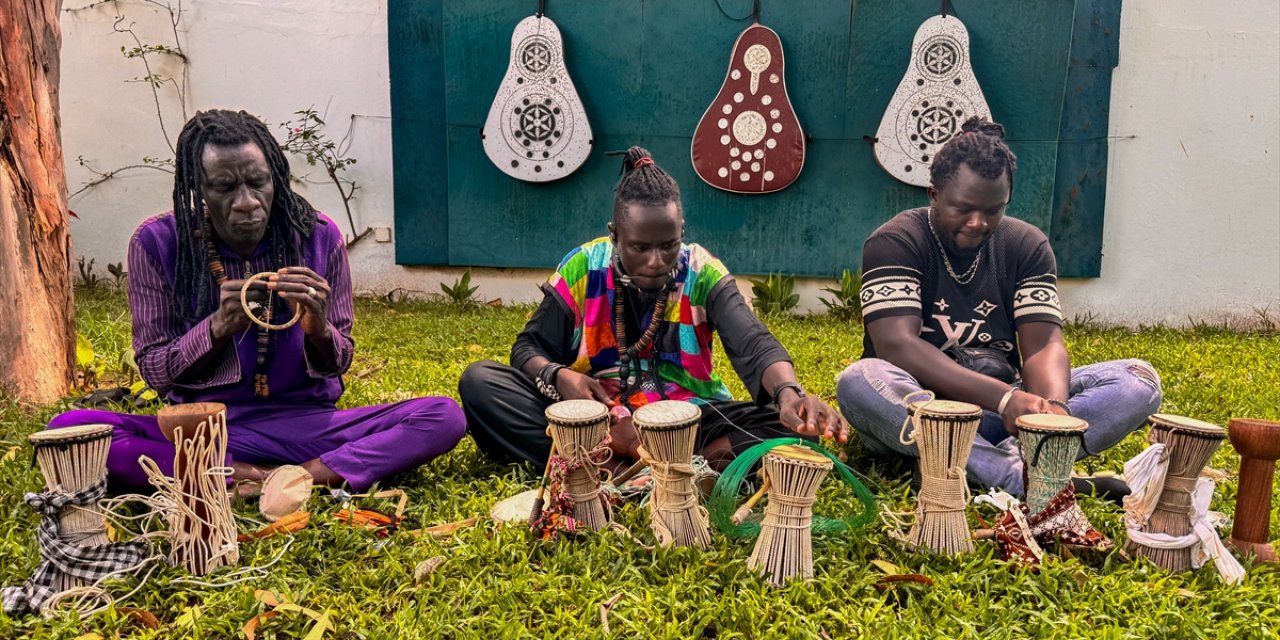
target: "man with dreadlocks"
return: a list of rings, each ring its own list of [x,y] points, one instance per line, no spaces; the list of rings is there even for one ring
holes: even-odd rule
[[[974,117],[936,155],[931,166],[930,206],[901,212],[874,232],[864,244],[862,297],[865,331],[863,357],[838,376],[837,392],[840,408],[871,452],[917,457],[916,447],[899,441],[907,411],[901,400],[909,393],[928,388],[941,397],[975,404],[986,410],[966,469],[971,483],[1023,494],[1023,467],[1015,437],[1017,417],[1033,413],[1071,414],[1089,423],[1078,456],[1101,453],[1141,426],[1163,399],[1159,377],[1148,362],[1121,359],[1072,369],[1062,334],[1055,258],[1046,236],[1030,223],[1004,216],[1012,191],[1017,159],[1004,141],[1003,126]]]
[[[624,154],[622,177],[616,188],[609,234],[569,251],[544,287],[545,297],[515,341],[508,366],[491,361],[473,363],[458,384],[470,432],[482,451],[500,461],[546,462],[551,448],[543,410],[557,399],[593,399],[616,407],[610,446],[617,459],[636,459],[639,442],[627,410],[661,399],[688,400],[703,407],[696,448],[718,469],[751,445],[771,437],[824,435],[845,442],[848,427],[835,411],[815,396],[807,396],[797,380],[788,353],[750,310],[725,266],[700,245],[684,243],[684,220],[678,184],[642,148],[633,147]],[[727,356],[756,402],[735,402],[712,365],[713,331],[720,334]]]
[[[353,308],[348,259],[344,239],[337,225],[291,189],[289,164],[280,146],[259,119],[243,111],[209,110],[197,114],[182,128],[177,149],[172,211],[145,220],[133,235],[128,252],[128,284],[134,348],[142,377],[174,403],[219,402],[227,405],[229,455],[236,480],[261,480],[271,466],[300,463],[319,484],[339,485],[345,482],[358,490],[450,451],[465,434],[464,418],[456,402],[446,397],[425,397],[387,405],[338,410],[334,406],[343,391],[342,375],[351,365]],[[115,490],[146,488],[149,482],[137,459],[145,454],[171,475],[174,448],[163,436],[155,417],[79,409],[53,418],[50,428],[104,422],[115,426],[108,462],[109,478]],[[254,284],[247,297],[270,317],[287,318],[300,308],[300,320],[288,330],[271,331],[252,325],[239,300],[245,279],[266,270],[276,274]]]

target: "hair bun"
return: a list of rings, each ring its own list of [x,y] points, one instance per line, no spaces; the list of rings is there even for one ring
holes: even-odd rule
[[[986,135],[1001,140],[1005,138],[1005,130],[1003,125],[995,122],[990,121],[980,116],[972,116],[961,125],[961,131],[966,134],[970,133]]]

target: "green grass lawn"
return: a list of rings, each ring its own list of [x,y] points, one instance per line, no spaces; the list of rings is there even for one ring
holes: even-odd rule
[[[745,566],[751,545],[716,533],[712,550],[665,549],[650,553],[615,533],[588,535],[574,541],[535,544],[521,527],[499,529],[488,523],[440,540],[398,534],[383,541],[332,520],[333,503],[318,492],[309,506],[315,516],[283,558],[262,577],[220,590],[180,584],[181,572],[167,568],[121,605],[145,608],[161,620],[160,630],[147,630],[112,610],[81,621],[69,614],[52,620],[0,618],[0,637],[74,638],[92,632],[107,638],[237,638],[243,624],[264,610],[253,590],[271,589],[312,610],[329,613],[335,628],[323,638],[602,637],[601,604],[621,594],[607,617],[614,638],[888,637],[1011,638],[1273,638],[1280,634],[1280,570],[1252,566],[1242,586],[1225,587],[1211,567],[1173,576],[1146,562],[1127,562],[1119,555],[1053,561],[1038,573],[1010,569],[987,542],[965,557],[944,558],[903,551],[878,523],[852,534],[815,539],[816,579],[774,590]],[[462,309],[436,303],[367,301],[357,303],[357,357],[347,378],[346,407],[430,394],[456,395],[456,383],[466,364],[486,357],[505,361],[511,341],[531,311],[528,307]],[[1066,333],[1074,363],[1138,356],[1153,363],[1164,379],[1164,411],[1224,424],[1231,415],[1280,419],[1280,341],[1275,334],[1241,334],[1214,328],[1125,330],[1072,325]],[[539,469],[487,463],[468,438],[455,451],[393,483],[411,494],[409,516],[426,526],[485,514],[496,500],[535,486]],[[36,515],[20,498],[43,484],[24,439],[67,405],[27,408],[0,402],[0,455],[0,509],[7,525],[0,534],[0,585],[25,581],[37,564]],[[861,329],[823,317],[784,317],[767,321],[792,353],[803,385],[833,402],[834,376],[861,351]],[[124,295],[108,290],[81,291],[77,300],[79,326],[108,370],[130,338]],[[914,504],[907,490],[908,467],[867,458],[854,447],[849,458],[884,504],[904,512]],[[1102,456],[1082,463],[1081,469],[1117,470],[1144,447],[1145,429]],[[264,622],[259,638],[303,638],[312,621],[295,612]],[[883,593],[874,586],[883,573],[876,560],[931,577],[933,586],[902,585]],[[1116,539],[1123,539],[1120,509],[1092,499],[1082,500],[1094,525]],[[819,495],[819,514],[849,514],[855,503],[849,491],[829,480]],[[262,565],[277,556],[286,543],[277,538],[241,544],[241,565]],[[639,539],[652,543],[644,508],[626,504],[618,517]],[[1231,515],[1236,491],[1234,478],[1219,483],[1213,508]],[[1211,464],[1233,475],[1240,458],[1225,444]],[[437,555],[447,560],[417,584],[414,566]],[[111,590],[122,595],[136,584],[125,580]],[[1271,536],[1280,538],[1280,517],[1273,514]],[[731,381],[735,395],[746,397],[740,383]],[[256,517],[252,505],[239,512]]]

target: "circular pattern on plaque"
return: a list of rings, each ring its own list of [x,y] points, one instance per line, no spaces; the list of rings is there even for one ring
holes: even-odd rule
[[[545,36],[539,35],[533,35],[520,42],[516,58],[522,70],[532,79],[538,79],[556,67],[556,50]]]
[[[960,66],[962,59],[963,49],[955,39],[947,35],[938,35],[927,40],[921,48],[921,53],[918,57],[917,67],[922,75],[935,80],[943,79]]]
[[[764,117],[756,111],[746,111],[738,115],[734,121],[732,129],[734,138],[744,145],[750,146],[759,143],[765,136],[767,125]]]
[[[771,54],[768,48],[759,44],[754,44],[749,47],[744,54],[743,61],[745,67],[754,74],[758,74],[769,66],[771,59]]]
[[[504,138],[514,153],[527,159],[535,159],[535,153],[541,160],[547,160],[561,153],[573,129],[573,122],[567,111],[567,102],[554,88],[525,86],[513,93],[506,103],[507,118],[504,124]]]
[[[916,131],[922,140],[931,144],[943,144],[954,136],[958,128],[959,123],[956,117],[945,107],[935,105],[924,108],[920,113],[916,122]]]

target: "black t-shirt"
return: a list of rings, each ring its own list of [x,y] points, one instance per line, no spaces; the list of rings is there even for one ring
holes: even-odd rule
[[[1016,326],[1029,322],[1063,323],[1056,287],[1056,261],[1046,236],[1038,228],[1021,220],[1005,217],[975,255],[963,256],[946,254],[956,275],[968,283],[961,285],[946,271],[941,251],[946,251],[928,226],[928,207],[903,211],[876,230],[864,243],[861,300],[865,324],[887,316],[914,315],[922,317],[921,338],[941,349],[962,346],[988,347],[1003,351],[1012,366],[1022,367],[1017,345]],[[876,356],[869,334],[864,336],[864,358]],[[975,258],[979,262],[971,280],[965,277]]]

